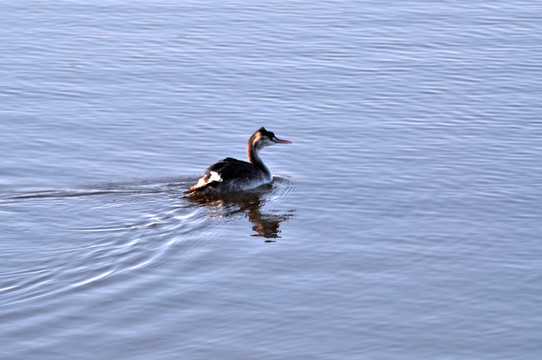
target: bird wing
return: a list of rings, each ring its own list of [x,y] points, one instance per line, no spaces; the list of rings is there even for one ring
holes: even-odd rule
[[[221,182],[226,182],[232,179],[237,179],[245,177],[255,177],[259,175],[260,170],[250,163],[232,158],[228,157],[210,166],[196,184],[190,188],[190,191],[196,190],[200,191],[209,186],[217,185]]]

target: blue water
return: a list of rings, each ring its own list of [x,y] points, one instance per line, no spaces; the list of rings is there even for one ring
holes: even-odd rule
[[[201,1],[5,2],[0,7],[0,329],[0,359],[536,359],[542,357],[542,241],[542,104],[542,5],[536,1],[326,1],[299,1],[281,2]],[[243,194],[200,203],[183,195],[210,164],[227,156],[245,159],[245,144],[251,133],[262,125],[293,144],[265,148],[262,157],[276,177],[271,185]]]

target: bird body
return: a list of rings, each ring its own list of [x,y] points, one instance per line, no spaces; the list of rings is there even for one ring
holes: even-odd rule
[[[278,139],[273,133],[268,131],[263,127],[253,134],[249,140],[247,146],[247,154],[249,162],[243,161],[228,157],[214,164],[208,168],[203,176],[199,178],[196,184],[190,188],[189,192],[196,194],[209,195],[235,192],[255,188],[261,185],[271,182],[273,178],[269,168],[264,164],[259,155],[259,151],[265,147],[279,143],[286,144],[292,143],[290,141]]]

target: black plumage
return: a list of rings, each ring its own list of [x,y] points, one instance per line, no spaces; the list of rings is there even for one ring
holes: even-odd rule
[[[262,181],[265,179],[265,175],[262,170],[261,170],[249,162],[243,161],[228,157],[210,166],[202,177],[205,182],[204,186],[196,187],[192,187],[191,190],[195,190],[202,194],[208,194],[229,192],[238,191],[237,188],[242,188],[245,184],[250,182],[249,179],[261,179]],[[212,180],[216,175],[212,174],[213,172],[219,175],[222,181]],[[227,192],[226,189],[220,189],[220,187],[227,187]],[[231,182],[236,180],[236,186]]]
[[[190,188],[188,192],[196,194],[208,195],[233,192],[253,188],[272,181],[272,175],[259,156],[259,151],[263,148],[278,143],[289,144],[289,141],[279,139],[271,132],[262,127],[253,134],[250,138],[247,145],[247,154],[249,162],[243,161],[228,157],[210,166],[196,184]]]

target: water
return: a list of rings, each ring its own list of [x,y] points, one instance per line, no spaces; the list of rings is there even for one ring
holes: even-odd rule
[[[430,2],[406,1],[181,2],[4,2],[1,8],[0,47],[0,254],[0,359],[428,359],[533,359],[542,357],[541,273],[542,192],[541,17],[542,6],[536,1],[483,1]],[[262,156],[276,177],[272,185],[208,203],[192,202],[183,195],[207,166],[226,156],[244,159],[245,140],[262,125],[294,143],[266,149]]]

